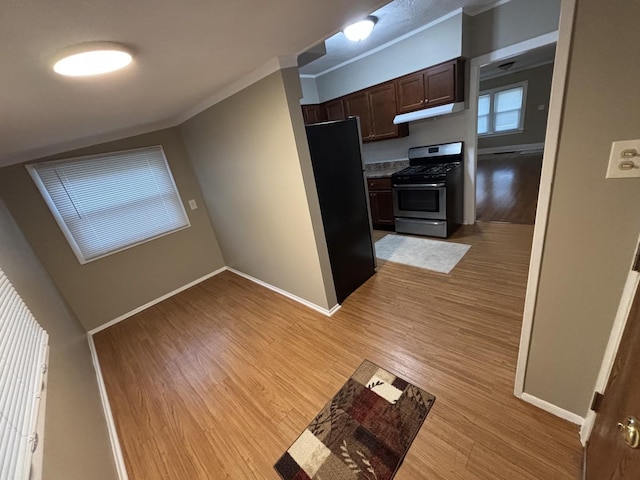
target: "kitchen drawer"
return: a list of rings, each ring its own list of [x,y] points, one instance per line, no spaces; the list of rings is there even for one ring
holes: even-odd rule
[[[367,182],[369,190],[391,190],[391,178],[367,178]]]

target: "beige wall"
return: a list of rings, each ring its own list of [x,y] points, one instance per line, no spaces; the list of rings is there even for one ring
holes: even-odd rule
[[[43,328],[48,331],[50,348],[44,444],[44,480],[115,480],[117,477],[95,374],[92,364],[85,331],[74,315],[70,312],[51,279],[39,262],[5,206],[4,202],[0,199],[0,266]]]
[[[482,137],[478,137],[478,149],[513,145],[540,143],[544,143],[547,123],[548,109],[553,71],[553,63],[487,80],[480,82],[480,92],[499,87],[506,86],[527,80],[527,94],[525,108],[524,131],[520,133]],[[538,110],[538,105],[544,105],[544,110]]]
[[[337,304],[337,300],[328,251],[324,228],[313,170],[304,121],[299,104],[302,93],[298,69],[293,67],[282,71],[282,76],[297,152],[313,230],[323,283],[327,298],[327,306],[331,307]]]
[[[302,120],[299,106],[300,92],[299,81],[293,86],[290,71],[278,71],[206,110],[182,125],[181,129],[213,222],[216,227],[221,248],[227,265],[325,308],[335,306],[335,292],[326,267],[322,249],[323,238],[313,226],[319,216],[317,194],[309,190],[311,163],[301,139]],[[290,105],[292,93],[295,98],[295,105]]]
[[[85,329],[91,330],[209,273],[223,266],[224,262],[179,131],[175,128],[112,142],[58,155],[50,158],[64,158],[162,144],[191,223],[191,227],[86,264],[80,265],[45,203],[23,165],[16,165],[0,169],[0,193],[24,234]],[[188,199],[195,199],[200,207],[192,212],[187,205]]]
[[[515,44],[524,40],[555,31],[557,31],[561,0],[512,0],[504,4],[473,17],[470,24],[471,28],[469,43],[469,57],[476,57]]]
[[[525,392],[580,415],[586,414],[589,403],[640,230],[640,179],[604,179],[612,140],[639,139],[640,83],[640,64],[636,60],[640,52],[636,19],[640,16],[640,3],[634,0],[603,2],[599,0],[578,0],[558,156],[552,193],[549,219],[533,327],[530,355],[526,371]]]

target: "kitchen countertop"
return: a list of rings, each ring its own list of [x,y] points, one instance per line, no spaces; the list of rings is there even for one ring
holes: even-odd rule
[[[390,177],[394,173],[410,165],[408,159],[397,160],[364,164],[365,170],[365,177],[370,178],[379,178]]]

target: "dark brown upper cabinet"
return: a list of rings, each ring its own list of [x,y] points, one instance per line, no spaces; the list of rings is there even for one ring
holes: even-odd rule
[[[392,81],[387,83],[368,89],[372,122],[373,139],[379,140],[387,138],[394,138],[408,136],[408,124],[396,125],[393,122],[397,111],[395,85]]]
[[[373,139],[373,131],[371,117],[371,112],[369,95],[368,91],[364,90],[347,96],[344,98],[345,110],[347,117],[355,116],[360,117],[360,128],[363,142]]]
[[[310,104],[308,105],[302,105],[302,111],[305,125],[323,122],[326,120],[325,111],[324,107],[318,104]]]
[[[346,118],[344,105],[342,96],[340,98],[329,101],[322,104],[325,109],[325,116],[328,121],[343,120]]]
[[[363,143],[364,142],[400,137],[408,135],[408,125],[394,125],[393,120],[396,114],[396,96],[394,82],[388,82],[348,95],[344,98],[345,112],[347,116],[359,116]]]
[[[407,75],[396,80],[397,111],[399,114],[413,111],[424,108],[425,91],[424,84],[424,74],[423,71]]]
[[[359,116],[363,142],[408,136],[409,132],[408,124],[395,125],[393,121],[396,115],[454,102],[464,101],[464,58],[453,60],[377,85],[316,105],[302,106],[305,124],[339,120],[352,116]]]
[[[454,102],[464,101],[464,59],[456,59],[395,79],[397,102],[397,113],[401,114]]]

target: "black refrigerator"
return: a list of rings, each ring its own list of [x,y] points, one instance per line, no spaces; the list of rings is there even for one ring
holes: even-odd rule
[[[359,120],[354,117],[346,120],[307,125],[306,130],[330,261],[338,302],[341,303],[362,284],[375,273],[375,257],[369,211],[368,196],[363,170],[359,124]]]

